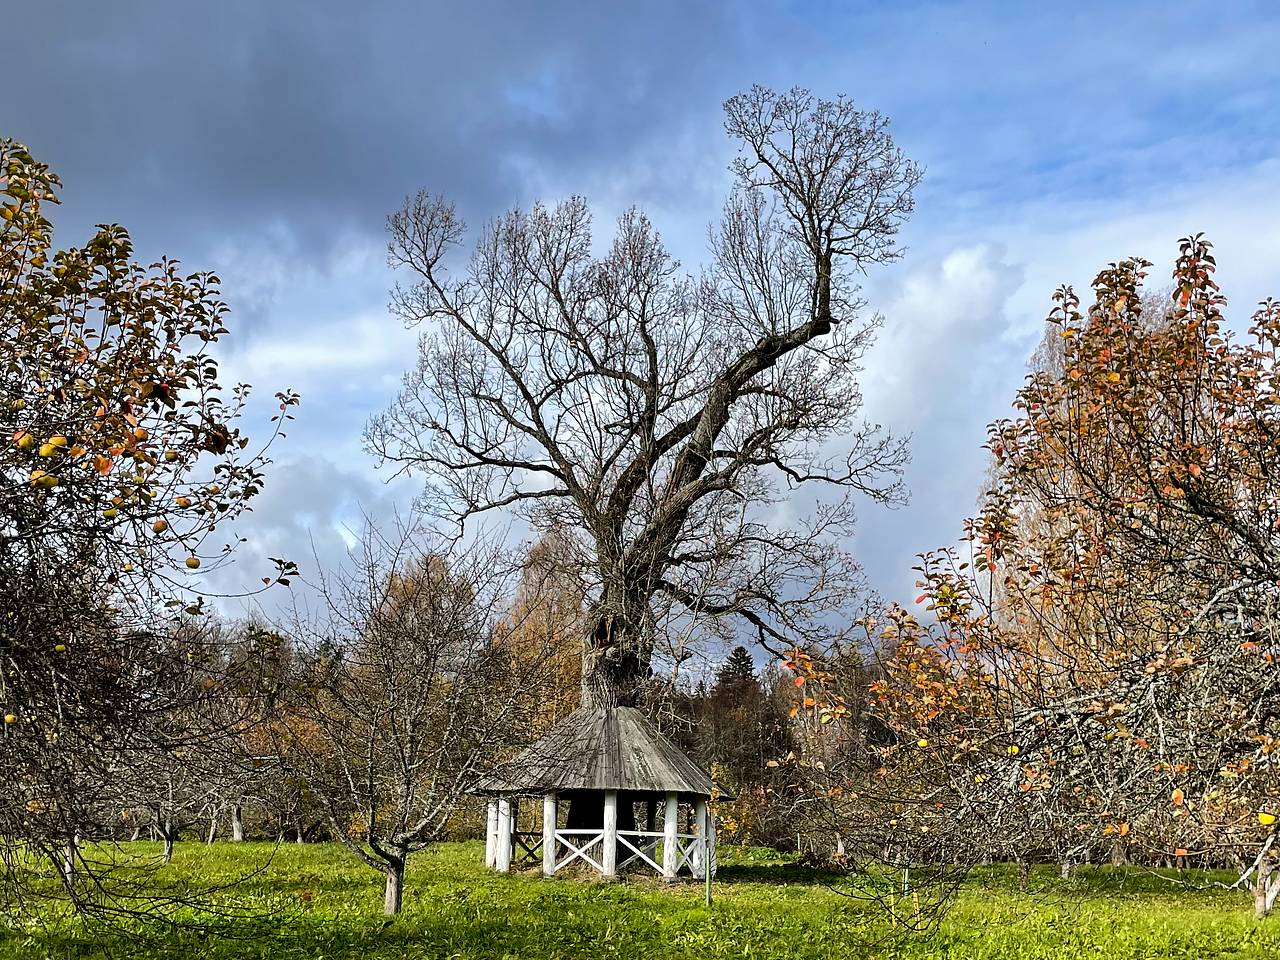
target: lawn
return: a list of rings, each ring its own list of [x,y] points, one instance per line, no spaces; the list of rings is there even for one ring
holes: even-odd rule
[[[139,941],[118,930],[95,939],[73,922],[52,923],[34,916],[0,919],[0,960],[99,957],[370,960],[451,957],[536,958],[618,957],[633,958],[830,958],[834,957],[969,958],[1271,958],[1280,956],[1280,917],[1259,923],[1251,917],[1249,898],[1240,892],[1178,890],[1138,871],[1092,869],[1063,882],[1048,870],[1034,875],[1031,894],[1017,893],[1011,873],[996,868],[968,881],[939,931],[931,937],[884,939],[888,929],[875,909],[834,892],[823,877],[763,851],[730,851],[715,885],[716,901],[710,912],[703,906],[701,885],[663,887],[658,881],[598,882],[527,875],[498,876],[482,870],[479,844],[446,845],[412,860],[402,916],[389,920],[381,915],[381,880],[338,845],[181,844],[173,864],[157,872],[150,882],[169,891],[216,885],[252,874],[215,899],[257,913],[257,918],[225,919],[216,935],[185,927]],[[140,851],[158,854],[158,846],[133,844]]]

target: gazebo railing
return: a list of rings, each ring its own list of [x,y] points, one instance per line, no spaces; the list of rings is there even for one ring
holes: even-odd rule
[[[630,855],[618,862],[617,866],[620,870],[638,859],[648,865],[661,875],[663,871],[661,863],[657,858],[657,848],[666,835],[663,831],[626,831],[618,830],[617,837],[620,845],[631,851]]]
[[[514,865],[542,861],[544,874],[550,876],[579,859],[604,876],[613,876],[628,866],[641,865],[668,879],[675,879],[685,868],[698,879],[716,871],[715,820],[705,800],[698,798],[693,804],[693,832],[681,832],[678,828],[679,796],[667,792],[663,830],[617,830],[617,791],[605,791],[605,814],[603,826],[583,830],[558,827],[555,794],[544,795],[542,832],[515,829],[515,801],[500,796],[490,803],[486,847],[486,864],[503,873]],[[653,809],[649,809],[649,823],[653,823]]]
[[[560,869],[577,859],[581,859],[590,864],[599,872],[604,872],[603,855],[599,862],[586,852],[599,843],[602,851],[605,832],[601,830],[562,830],[557,828],[554,834],[557,847],[566,848],[572,853],[562,861],[557,855],[554,868]]]
[[[629,855],[619,858],[615,869],[620,870],[637,861],[642,862],[661,876],[665,874],[662,861],[658,856],[658,847],[668,840],[664,831],[628,831],[620,830],[615,833],[620,853],[625,850]],[[598,853],[602,853],[605,834],[604,829],[583,829],[571,830],[556,828],[555,835],[557,848],[568,851],[566,858],[556,857],[554,868],[558,871],[579,858],[604,873],[604,864],[588,852],[599,845]],[[701,835],[690,833],[676,833],[675,838],[676,853],[675,866],[676,872],[687,866],[695,876],[700,876],[706,856],[706,839]]]
[[[513,862],[521,864],[536,862],[540,859],[544,839],[542,831],[513,831],[512,837],[513,847]]]

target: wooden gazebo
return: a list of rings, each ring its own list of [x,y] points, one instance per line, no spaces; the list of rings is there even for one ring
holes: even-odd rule
[[[624,706],[605,709],[582,708],[571,714],[515,758],[496,767],[477,784],[476,792],[488,795],[486,866],[507,873],[514,864],[540,861],[547,877],[579,860],[608,878],[629,866],[647,868],[672,881],[682,874],[700,878],[715,872],[715,825],[709,802],[714,790],[713,780],[664,736],[640,710]],[[541,798],[541,830],[520,830],[520,801]]]

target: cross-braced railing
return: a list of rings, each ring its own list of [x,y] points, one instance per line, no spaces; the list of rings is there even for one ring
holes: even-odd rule
[[[550,793],[544,797],[542,833],[514,829],[514,803],[501,797],[490,804],[486,863],[499,871],[508,871],[512,865],[541,861],[544,873],[549,876],[579,860],[605,876],[614,876],[627,867],[645,867],[670,880],[686,870],[695,877],[704,878],[708,869],[715,874],[715,824],[708,804],[699,797],[691,805],[692,832],[679,831],[680,797],[668,792],[662,830],[617,830],[617,791],[604,791],[604,823],[598,828],[561,829],[557,823],[557,797]],[[648,823],[654,827],[654,803],[650,805]]]

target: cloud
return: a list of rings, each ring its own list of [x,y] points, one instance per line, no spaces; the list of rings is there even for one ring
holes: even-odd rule
[[[344,525],[365,506],[382,516],[411,499],[416,480],[385,487],[358,440],[366,419],[387,404],[414,355],[415,336],[385,313],[384,216],[421,187],[449,195],[474,227],[514,204],[585,192],[604,235],[618,211],[639,205],[691,270],[704,257],[705,225],[719,214],[733,148],[720,129],[720,101],[755,82],[845,94],[892,117],[898,142],[928,169],[901,264],[868,277],[867,294],[887,323],[866,370],[867,413],[913,439],[911,507],[865,510],[856,544],[874,584],[891,597],[910,596],[912,554],[953,540],[978,495],[985,422],[1006,412],[1054,288],[1065,281],[1084,287],[1105,262],[1136,253],[1157,261],[1157,283],[1181,234],[1205,229],[1218,245],[1222,280],[1238,314],[1278,287],[1280,174],[1280,25],[1269,2],[1011,5],[997,2],[862,4],[664,0],[651,4],[370,2],[223,0],[174,15],[137,0],[100,4],[47,0],[8,20],[0,133],[24,140],[66,180],[57,226],[62,243],[79,242],[96,221],[129,225],[144,259],[166,254],[219,271],[233,315],[223,354],[228,379],[248,379],[259,388],[250,426],[261,435],[275,390],[292,385],[305,395],[254,515],[244,523],[246,580],[255,554],[309,556],[313,534],[327,558],[337,555]]]
[[[911,504],[898,510],[863,509],[854,549],[868,570],[874,586],[890,599],[901,599],[915,581],[911,571],[916,554],[952,542],[959,532],[959,519],[971,512],[986,466],[981,449],[986,423],[1005,412],[1021,378],[1032,343],[1018,332],[1019,319],[1009,306],[1023,283],[1024,271],[1000,245],[982,244],[953,250],[938,258],[917,258],[909,268],[871,292],[874,304],[887,320],[878,342],[868,356],[864,386],[867,418],[913,437],[913,459],[906,472]]]

